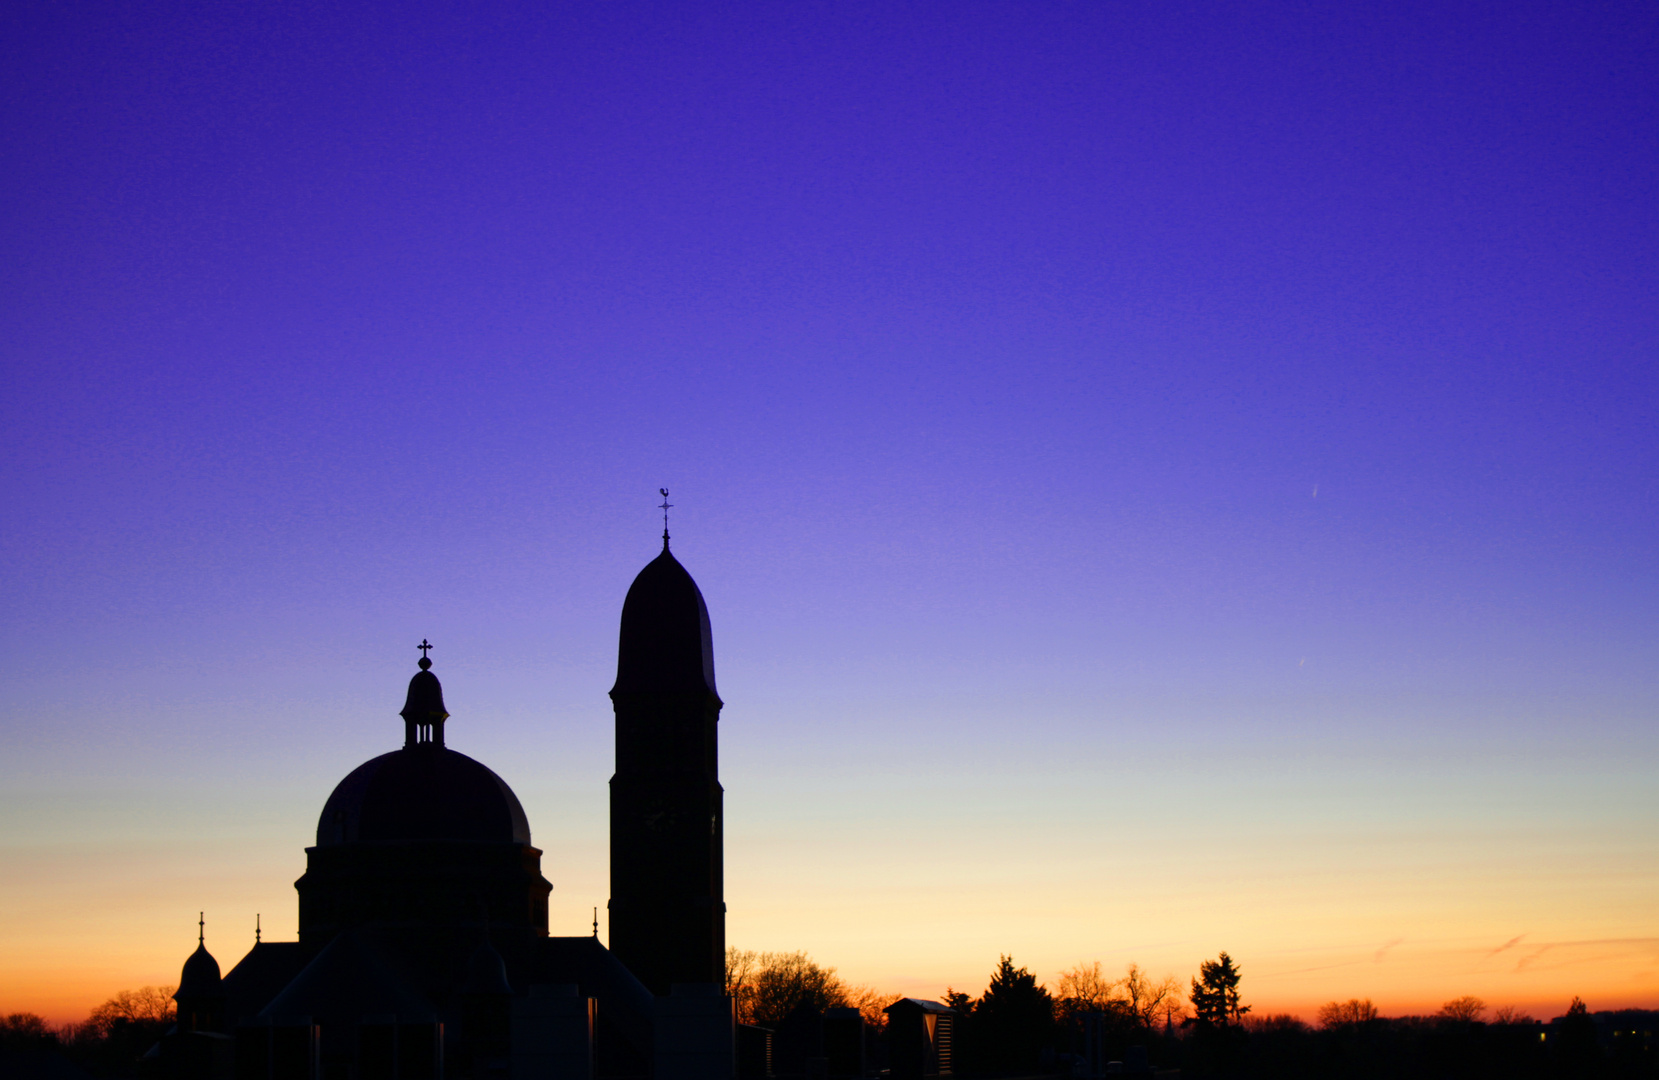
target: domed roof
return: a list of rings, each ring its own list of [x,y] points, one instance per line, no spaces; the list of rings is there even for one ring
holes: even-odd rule
[[[483,764],[446,747],[425,743],[390,752],[365,762],[340,782],[325,804],[317,829],[317,846],[359,842],[438,840],[531,843],[530,830],[521,804],[507,784]]]
[[[618,673],[612,694],[705,692],[716,693],[710,621],[704,599],[693,578],[669,552],[666,539],[663,552],[637,575],[627,594],[621,618]]]
[[[178,986],[174,996],[176,1000],[216,996],[220,993],[221,974],[217,960],[205,949],[205,943],[199,943],[197,950],[188,958],[183,966]]]
[[[420,670],[411,680],[402,715],[407,726],[405,747],[366,761],[339,783],[325,804],[317,829],[317,846],[362,842],[437,840],[530,843],[530,829],[521,805],[508,785],[483,764],[443,746],[443,725],[448,716],[440,684],[425,653],[432,646],[423,639]]]

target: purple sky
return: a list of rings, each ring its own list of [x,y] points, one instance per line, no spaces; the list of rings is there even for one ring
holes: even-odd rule
[[[223,862],[192,847],[202,830],[254,858],[219,901],[227,924],[291,925],[300,849],[331,784],[402,731],[394,714],[424,635],[450,696],[452,743],[495,766],[524,797],[567,922],[604,901],[603,805],[616,622],[627,583],[656,549],[655,489],[673,489],[675,548],[709,598],[722,688],[734,944],[804,948],[868,982],[975,980],[1009,949],[1043,969],[1146,942],[1136,959],[1165,964],[1149,915],[1083,900],[1047,929],[1016,913],[1049,867],[1166,883],[1193,938],[1168,952],[1177,971],[1224,947],[1265,976],[1289,946],[1191,898],[1196,885],[1139,848],[1091,846],[1126,829],[1160,852],[1226,850],[1262,869],[1260,909],[1341,910],[1340,885],[1424,873],[1449,892],[1319,940],[1365,954],[1444,919],[1447,942],[1530,933],[1645,942],[1596,977],[1659,998],[1659,919],[1634,901],[1659,885],[1655,531],[1659,521],[1659,15],[1651,5],[738,4],[107,6],[34,3],[0,15],[0,371],[0,636],[9,674],[0,709],[0,922],[61,917],[60,940],[95,952],[51,850],[151,852],[169,884],[124,933],[187,937]],[[964,930],[910,956],[868,945],[769,829],[811,844],[872,920],[938,902],[888,837],[909,814],[945,820]],[[1337,865],[1285,831],[1307,821],[1356,822],[1389,835],[1448,815],[1468,826],[1415,863]],[[1559,880],[1549,848],[1601,868],[1542,913],[1505,911],[1495,899],[1538,882],[1467,876],[1493,851]],[[83,998],[169,973],[181,946],[166,938],[140,963],[83,974]],[[53,961],[0,931],[0,972],[41,987]]]

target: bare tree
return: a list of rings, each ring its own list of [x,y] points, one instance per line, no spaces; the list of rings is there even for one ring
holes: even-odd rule
[[[1309,1029],[1307,1024],[1294,1014],[1280,1013],[1248,1018],[1245,1022],[1245,1027],[1253,1033],[1276,1033],[1285,1032],[1298,1034],[1307,1032]]]
[[[1479,1019],[1486,1009],[1485,1001],[1477,997],[1467,995],[1446,1002],[1437,1015],[1444,1019],[1461,1022],[1471,1022]]]
[[[741,950],[729,946],[726,951],[724,979],[726,995],[734,999],[739,1022],[751,1023],[752,1011],[753,980],[759,960],[759,954],[752,950]]]
[[[881,1008],[896,998],[865,987],[850,987],[837,976],[835,969],[820,966],[804,952],[759,952],[727,948],[725,990],[734,1000],[739,1022],[766,1025],[779,1023],[793,1010],[803,1004],[820,1011],[833,1007],[858,1007],[869,1022],[881,1027],[886,1023]]]
[[[1081,962],[1074,967],[1061,972],[1055,1000],[1062,1016],[1069,1018],[1086,1012],[1111,1010],[1119,1001],[1113,994],[1120,981],[1105,978],[1099,961],[1085,963]]]
[[[117,1021],[140,1023],[165,1023],[174,1020],[175,1004],[172,996],[176,988],[169,986],[146,986],[136,990],[123,990],[91,1011],[87,1024],[105,1037]]]
[[[1521,1011],[1516,1006],[1502,1006],[1495,1011],[1493,1022],[1500,1025],[1519,1024],[1531,1025],[1535,1022],[1533,1017]]]
[[[1175,976],[1167,975],[1161,980],[1154,980],[1136,963],[1131,962],[1127,967],[1124,978],[1118,982],[1122,997],[1124,1008],[1144,1030],[1152,1031],[1160,1018],[1173,1019],[1173,1012],[1180,1009],[1181,984]]]
[[[873,1038],[885,1032],[888,1018],[884,1010],[887,1006],[900,999],[900,995],[878,991],[870,987],[860,985],[843,987],[844,1006],[858,1008]]]
[[[58,1033],[37,1013],[18,1012],[0,1017],[0,1050],[24,1050],[47,1049],[57,1046],[59,1039]]]
[[[1346,1002],[1333,1001],[1321,1006],[1318,1012],[1318,1025],[1327,1030],[1362,1024],[1377,1019],[1378,1011],[1370,999],[1351,999]]]

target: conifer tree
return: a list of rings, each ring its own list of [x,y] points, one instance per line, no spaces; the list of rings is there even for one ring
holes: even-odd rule
[[[1198,1021],[1218,1027],[1229,1027],[1241,1024],[1243,1015],[1251,1007],[1241,1005],[1238,987],[1241,975],[1228,954],[1223,950],[1215,961],[1203,961],[1200,966],[1200,977],[1193,980],[1190,996]]]

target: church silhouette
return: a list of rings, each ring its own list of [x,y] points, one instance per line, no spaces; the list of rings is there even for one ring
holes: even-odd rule
[[[723,703],[716,692],[709,616],[697,583],[671,553],[665,519],[662,552],[636,576],[623,604],[615,688],[616,771],[610,783],[611,848],[610,948],[593,936],[548,936],[548,883],[522,806],[507,783],[486,766],[445,745],[446,704],[425,643],[403,707],[404,744],[353,769],[326,799],[300,879],[298,941],[257,943],[224,977],[202,940],[184,965],[177,993],[178,1024],[153,1054],[161,1075],[207,1080],[435,1080],[447,1077],[732,1077],[736,1068],[732,1006],[724,991],[722,791],[718,778],[717,720]]]

